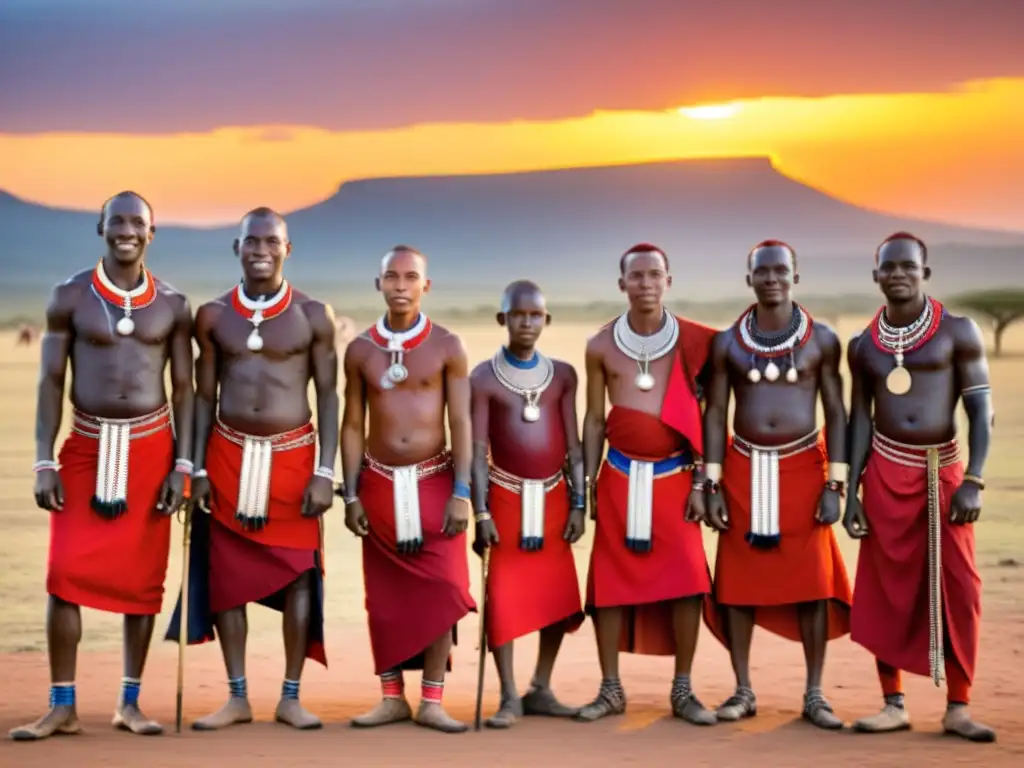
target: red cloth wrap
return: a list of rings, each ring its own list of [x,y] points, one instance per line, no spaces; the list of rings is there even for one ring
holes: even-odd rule
[[[699,524],[684,521],[685,507],[692,485],[692,472],[681,472],[653,479],[652,551],[640,554],[628,550],[625,545],[629,477],[613,468],[605,461],[599,473],[597,483],[598,510],[587,587],[587,610],[629,605],[632,609],[624,617],[620,649],[627,652],[651,655],[675,655],[675,643],[670,601],[711,593],[711,581]],[[608,444],[633,459],[656,461],[687,448],[686,440],[655,416],[622,406],[613,406],[605,424]]]
[[[697,379],[709,357],[711,344],[716,333],[716,329],[678,317],[679,335],[674,359],[660,415],[662,422],[683,436],[698,456],[704,456],[703,439],[702,412]]]
[[[422,669],[424,651],[447,632],[456,628],[458,621],[478,608],[470,593],[466,534],[448,536],[442,532],[446,504],[453,494],[454,475],[450,467],[418,481],[419,501],[423,535],[422,551],[414,555],[401,555],[397,553],[392,479],[368,467],[360,473],[358,494],[369,526],[369,534],[363,538],[363,571],[371,646],[377,675],[396,668]]]
[[[206,463],[211,489],[211,511],[215,520],[230,531],[262,545],[307,550],[318,550],[320,543],[320,524],[317,518],[302,517],[302,503],[306,489],[313,476],[316,453],[315,443],[311,440],[307,443],[288,450],[272,450],[270,492],[266,527],[256,531],[248,531],[235,518],[243,453],[243,447],[227,437],[226,432],[237,440],[245,437],[218,423],[208,441]],[[311,422],[299,428],[273,437],[274,446],[316,433]]]
[[[161,611],[170,544],[171,518],[156,509],[161,488],[174,463],[174,442],[168,409],[161,409],[159,419],[132,429],[128,459],[127,512],[116,519],[107,520],[92,510],[91,501],[96,489],[99,449],[99,440],[72,430],[64,442],[58,458],[65,497],[63,510],[50,514],[50,541],[46,584],[48,593],[70,603],[98,610],[127,615],[155,615]],[[159,424],[160,430],[135,438],[136,433],[149,431]]]
[[[489,492],[489,508],[499,535],[499,544],[492,547],[488,578],[487,633],[489,647],[498,648],[513,640],[567,619],[571,619],[566,631],[575,632],[584,621],[575,562],[571,546],[563,537],[571,508],[564,478],[545,495],[544,544],[540,551],[524,551],[519,548],[521,521],[521,496],[492,482]]]
[[[797,603],[828,600],[828,638],[835,639],[848,633],[851,590],[847,573],[832,527],[819,524],[814,520],[827,476],[827,453],[823,434],[819,433],[817,443],[805,450],[779,460],[780,544],[772,549],[757,549],[743,539],[750,528],[751,498],[751,462],[730,443],[724,460],[721,486],[730,516],[730,528],[719,535],[715,571],[715,599],[719,606],[755,606],[755,622],[768,631],[790,640],[801,642]]]
[[[920,675],[929,676],[928,564],[927,553],[927,469],[905,466],[873,450],[861,479],[862,501],[869,532],[860,544],[851,617],[851,639],[892,667]],[[947,655],[952,654],[969,680],[973,681],[978,648],[981,616],[981,578],[975,564],[975,539],[973,525],[953,525],[948,519],[952,496],[963,480],[963,466],[959,461],[939,469],[939,492],[941,516],[942,590]],[[916,451],[924,462],[925,450]]]

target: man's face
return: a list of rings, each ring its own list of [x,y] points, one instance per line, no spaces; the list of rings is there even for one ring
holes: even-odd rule
[[[132,195],[126,195],[109,201],[105,209],[102,225],[102,235],[107,245],[108,252],[118,263],[131,264],[142,259],[146,249],[153,237],[152,215],[147,204],[139,198]]]
[[[377,280],[377,287],[383,294],[389,310],[402,314],[418,309],[423,294],[429,291],[430,283],[426,276],[426,262],[423,256],[415,252],[406,250],[398,250],[390,253],[382,260],[381,273]]]
[[[766,307],[779,306],[790,300],[792,285],[798,282],[793,255],[787,247],[779,245],[772,245],[759,248],[751,255],[747,281],[748,285],[753,288],[758,303]]]
[[[285,222],[277,216],[248,216],[242,223],[240,235],[236,243],[236,251],[239,256],[243,273],[246,279],[260,282],[270,280],[283,274],[283,265],[291,251]]]
[[[538,291],[520,291],[512,296],[505,311],[498,314],[498,323],[507,326],[510,345],[529,348],[536,344],[544,328],[551,321],[547,311],[545,297]]]
[[[922,290],[922,283],[930,277],[930,270],[924,263],[924,252],[919,243],[911,239],[900,238],[891,241],[882,246],[878,255],[878,263],[873,272],[873,276],[887,300],[898,302],[910,301],[918,296]]]
[[[661,305],[665,292],[671,284],[671,277],[667,272],[665,258],[657,251],[644,251],[628,255],[625,260],[623,273],[619,280],[620,290],[626,293],[630,306],[639,309],[655,309]]]

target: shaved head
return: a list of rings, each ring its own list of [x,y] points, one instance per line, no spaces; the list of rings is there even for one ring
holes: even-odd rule
[[[115,202],[125,200],[135,200],[142,204],[146,209],[148,213],[150,221],[150,226],[154,226],[154,215],[152,205],[143,196],[136,192],[129,190],[124,190],[112,196],[105,201],[101,207],[97,229],[98,234],[102,234],[103,227],[107,214],[109,206]]]
[[[525,280],[518,280],[509,284],[505,289],[502,295],[501,306],[501,312],[506,313],[510,311],[514,308],[524,299],[538,297],[543,300],[543,292],[537,284],[531,281]]]
[[[915,244],[921,249],[921,260],[922,264],[927,264],[927,247],[921,239],[914,235],[904,231],[900,231],[890,235],[886,238],[882,242],[876,250],[875,257],[875,261],[876,265],[880,263],[881,253],[886,246],[892,243],[903,241],[909,244]]]
[[[258,207],[251,210],[242,217],[240,224],[243,230],[249,222],[254,219],[263,219],[280,225],[283,229],[286,236],[287,234],[287,225],[284,217],[269,207]]]
[[[655,255],[659,256],[663,262],[666,273],[669,271],[669,261],[666,255],[661,249],[654,245],[649,243],[638,243],[625,252],[620,259],[620,274],[625,275],[628,269],[629,263],[635,256],[642,255]]]
[[[405,254],[411,255],[416,257],[422,262],[423,270],[423,275],[425,278],[427,265],[427,257],[413,247],[399,244],[395,246],[382,257],[380,269],[382,275],[386,272],[392,260],[397,256]]]
[[[762,250],[767,249],[774,249],[787,251],[792,261],[793,269],[795,273],[797,266],[797,256],[795,250],[790,245],[783,241],[773,239],[769,239],[760,242],[749,251],[747,259],[748,271],[752,271],[754,267],[755,256]]]

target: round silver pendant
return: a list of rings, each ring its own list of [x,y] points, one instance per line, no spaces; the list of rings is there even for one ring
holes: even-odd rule
[[[764,378],[770,382],[774,382],[778,380],[780,374],[780,370],[774,362],[769,362],[766,366],[764,372]]]
[[[123,336],[128,336],[133,333],[135,326],[134,322],[129,316],[123,316],[116,324],[117,333]]]
[[[387,375],[382,375],[380,381],[380,385],[382,389],[387,390],[391,390],[395,388],[395,384],[389,379]]]
[[[262,350],[264,343],[262,337],[259,335],[258,330],[254,329],[250,334],[247,339],[246,345],[249,350],[255,352]]]
[[[386,377],[394,384],[398,384],[404,382],[408,377],[408,369],[400,363],[396,363],[387,368]]]
[[[538,421],[540,417],[540,410],[538,406],[533,404],[528,404],[523,407],[522,417],[524,421],[532,423]]]
[[[649,373],[641,373],[635,378],[635,383],[638,388],[643,391],[650,391],[655,385],[655,377]]]

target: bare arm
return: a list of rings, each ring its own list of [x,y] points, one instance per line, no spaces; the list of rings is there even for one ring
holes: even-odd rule
[[[566,436],[567,452],[571,473],[571,480],[573,496],[572,501],[572,507],[578,509],[585,507],[585,475],[582,445],[580,439],[576,404],[578,388],[578,376],[576,371],[570,364],[564,364],[566,371],[566,385],[560,403],[562,419]]]
[[[190,304],[184,296],[173,295],[172,299],[176,304],[175,322],[169,343],[171,395],[175,432],[175,458],[190,461],[194,460],[193,432],[194,428],[194,357],[192,344],[193,328],[193,319]]]
[[[490,371],[482,366],[473,372],[471,379],[471,412],[473,456],[472,463],[472,492],[474,512],[479,513],[487,512],[488,504],[489,472],[489,416],[490,394],[487,387],[486,376],[490,375]]]
[[[365,441],[366,390],[362,374],[360,350],[363,345],[360,339],[356,339],[347,346],[343,362],[345,377],[345,402],[341,425],[341,457],[345,498],[346,502],[357,496],[359,475],[362,469]]]
[[[603,356],[598,346],[599,337],[595,337],[588,342],[585,358],[587,380],[586,385],[586,410],[583,427],[583,459],[586,483],[590,483],[592,502],[596,486],[596,477],[603,455],[605,439],[606,413],[606,379],[603,364]]]
[[[467,353],[460,338],[452,334],[448,343],[448,353],[444,371],[447,412],[456,489],[470,486],[473,458],[473,439],[471,409],[471,390],[470,386]]]
[[[820,373],[820,388],[825,420],[828,459],[831,464],[847,464],[847,415],[843,398],[843,383],[840,365],[842,354],[841,343],[835,332],[823,325],[819,325],[818,330],[822,351],[822,363]],[[847,483],[846,476],[837,479]]]
[[[960,393],[968,420],[968,439],[969,453],[966,475],[981,479],[989,450],[994,417],[988,365],[985,353],[983,336],[976,323],[968,318],[957,318],[954,352],[954,363],[958,381],[961,389]]]
[[[714,337],[709,358],[710,366],[710,379],[706,388],[706,405],[703,418],[705,463],[717,465],[719,470],[724,459],[726,442],[728,410],[731,390],[728,374],[728,354],[731,331],[721,331]],[[711,477],[717,482],[720,477]]]
[[[872,382],[860,363],[859,356],[860,344],[870,341],[865,335],[860,334],[851,339],[847,351],[848,365],[850,369],[852,382],[851,405],[847,438],[847,454],[849,461],[848,495],[851,499],[856,496],[860,483],[861,475],[865,467],[870,450],[873,430],[872,414],[873,400]]]
[[[79,292],[75,284],[63,284],[54,288],[46,309],[46,328],[41,341],[41,363],[37,388],[36,443],[36,461],[53,461],[56,438],[61,426],[65,380],[74,334],[72,322],[73,306]]]
[[[214,420],[217,406],[220,354],[213,336],[213,329],[222,307],[216,304],[206,304],[200,307],[196,315],[194,332],[199,349],[199,356],[195,363],[196,390],[194,404],[193,462],[196,470],[205,469],[205,459],[207,444]]]
[[[333,471],[338,452],[339,434],[340,402],[337,390],[338,368],[338,357],[335,342],[336,326],[334,313],[331,307],[317,302],[308,302],[307,314],[313,330],[313,341],[310,353],[312,378],[316,395],[319,448],[319,466]]]

